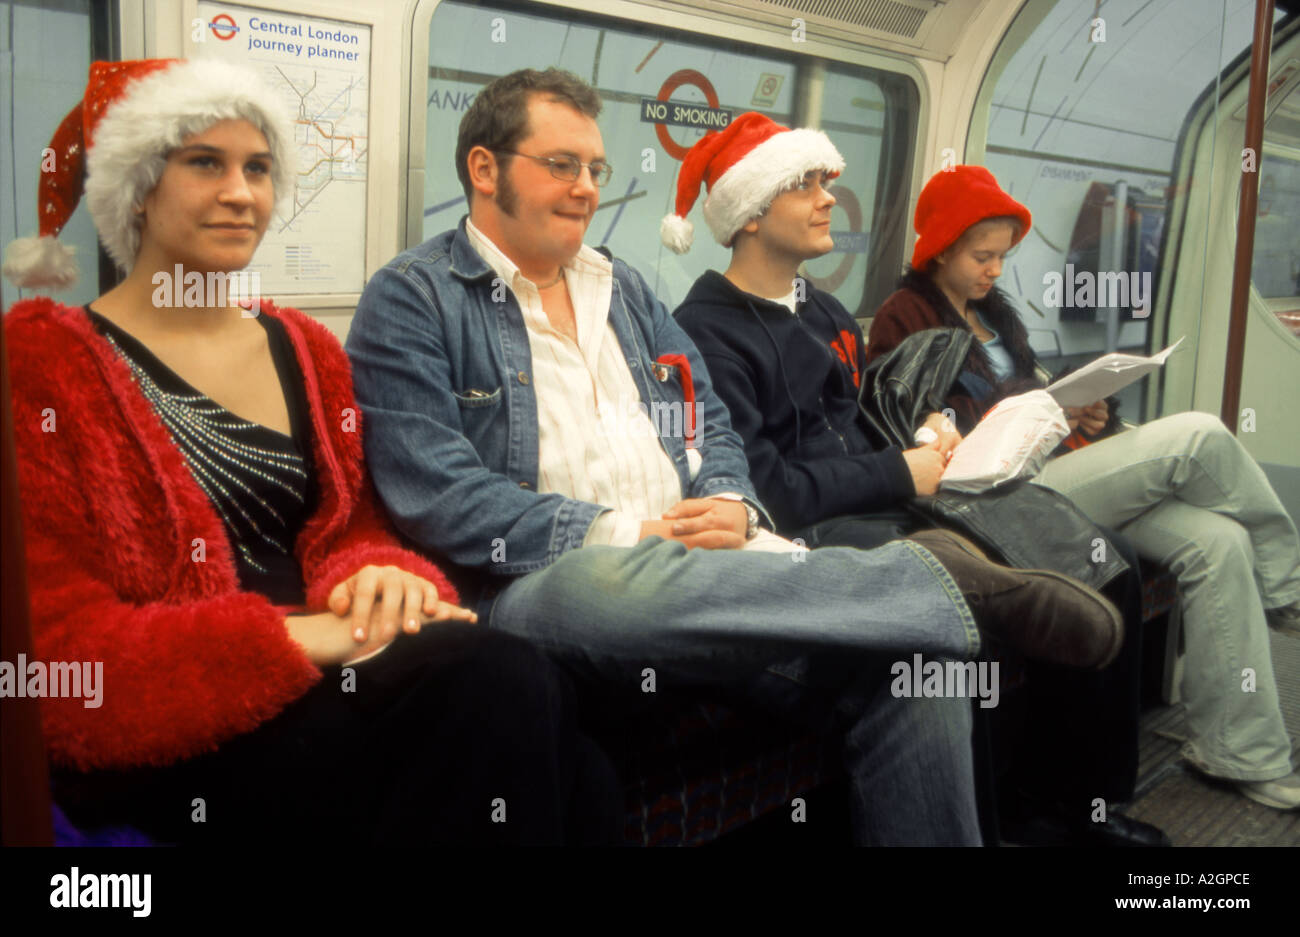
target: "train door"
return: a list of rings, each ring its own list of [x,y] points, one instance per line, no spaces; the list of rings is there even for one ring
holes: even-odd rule
[[[1245,171],[1259,172],[1259,192],[1237,436],[1265,470],[1293,517],[1300,517],[1300,311],[1300,89],[1300,20],[1294,20],[1274,32],[1262,154],[1243,152],[1248,63],[1242,61],[1224,75],[1217,108],[1212,89],[1189,116],[1177,170],[1180,180],[1209,176],[1220,184],[1215,198],[1198,201],[1180,191],[1169,205],[1182,224],[1181,241],[1192,254],[1178,264],[1190,270],[1173,278],[1167,301],[1157,309],[1169,335],[1191,332],[1199,336],[1196,357],[1184,356],[1165,377],[1165,409],[1219,411],[1224,375],[1232,269],[1241,179]]]
[[[1183,344],[1161,371],[1122,392],[1121,416],[1140,421],[1190,409],[1218,413],[1221,401],[1239,186],[1244,168],[1242,150],[1254,0],[1114,0],[1098,8],[1068,0],[1028,0],[1008,28],[986,74],[972,115],[965,161],[986,165],[1034,214],[1034,229],[1011,257],[1003,285],[1022,309],[1034,348],[1052,369],[1085,362],[1105,350],[1156,351],[1183,337]],[[1300,231],[1300,92],[1300,22],[1279,7],[1275,15],[1265,152],[1254,157],[1261,184],[1239,437],[1264,468],[1294,518],[1300,515],[1300,339],[1296,332]]]

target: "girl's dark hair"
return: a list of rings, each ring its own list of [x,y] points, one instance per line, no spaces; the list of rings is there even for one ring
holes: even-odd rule
[[[530,95],[540,94],[550,100],[565,103],[594,120],[600,113],[602,104],[599,94],[591,85],[572,73],[551,67],[543,71],[528,69],[515,71],[491,82],[478,93],[460,123],[455,157],[457,174],[468,200],[472,197],[467,160],[468,153],[476,146],[482,146],[495,153],[513,149],[529,134],[528,111]],[[503,166],[509,162],[509,153],[497,157]]]
[[[985,297],[972,303],[986,323],[998,334],[1011,356],[1015,372],[1006,382],[999,381],[993,369],[990,357],[980,341],[974,342],[967,359],[967,368],[994,386],[999,387],[998,398],[1030,389],[1040,386],[1035,374],[1036,358],[1028,343],[1027,331],[1008,295],[995,285]],[[897,285],[899,289],[910,289],[921,295],[938,314],[946,326],[971,331],[970,326],[929,274],[919,272],[909,265]]]

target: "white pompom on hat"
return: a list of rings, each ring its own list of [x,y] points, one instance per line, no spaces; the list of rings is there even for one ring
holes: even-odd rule
[[[749,221],[762,215],[778,195],[798,184],[809,171],[823,170],[832,178],[842,173],[846,162],[824,132],[807,128],[791,130],[756,112],[747,112],[734,119],[725,130],[707,134],[688,151],[678,176],[676,211],[663,219],[660,232],[662,242],[679,255],[688,251],[693,240],[693,226],[687,217],[697,199],[701,184],[707,184],[708,192],[703,208],[705,219],[718,243],[729,247],[734,236]]]
[[[57,240],[83,195],[105,249],[122,270],[130,271],[139,247],[141,219],[138,210],[160,179],[169,153],[186,139],[225,119],[245,119],[266,136],[272,157],[272,180],[277,199],[287,198],[292,192],[294,169],[293,131],[274,94],[247,68],[213,60],[154,59],[133,61],[92,63],[85,97],[67,114],[51,141],[54,166],[47,172],[44,157],[38,191],[39,236],[16,240],[5,250],[3,274],[23,288],[65,288],[76,282],[77,274],[71,250]]]

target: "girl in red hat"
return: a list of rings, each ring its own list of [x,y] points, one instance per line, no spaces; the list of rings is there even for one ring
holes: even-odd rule
[[[1035,481],[1068,496],[1096,522],[1122,531],[1144,558],[1169,567],[1177,575],[1183,608],[1186,652],[1183,692],[1190,737],[1182,753],[1203,773],[1232,781],[1249,798],[1280,810],[1300,808],[1300,777],[1291,770],[1289,738],[1280,709],[1269,644],[1269,626],[1300,634],[1300,543],[1295,526],[1258,465],[1216,417],[1194,412],[1173,415],[1111,436],[1119,427],[1110,404],[1101,400],[1085,408],[1067,408],[1073,451],[1049,461]],[[935,328],[964,328],[976,336],[965,371],[947,400],[966,431],[1001,397],[1043,386],[1018,312],[996,285],[1006,253],[1026,235],[1032,221],[1028,210],[1000,188],[987,168],[957,165],[932,177],[919,197],[915,218],[918,239],[908,271],[875,316],[869,333],[868,360],[887,354],[912,332]],[[1243,692],[1243,673],[1253,674],[1253,691]]]
[[[39,690],[58,803],[82,826],[125,822],[163,841],[246,840],[253,837],[362,843],[557,842],[569,836],[610,840],[618,826],[618,795],[604,758],[574,730],[570,688],[544,657],[519,640],[481,629],[438,567],[400,545],[376,500],[363,463],[360,420],[346,356],[329,330],[302,313],[251,297],[241,306],[219,288],[250,263],[278,201],[292,196],[293,131],[256,74],[213,60],[93,64],[86,96],[61,125],[53,142],[57,164],[40,183],[40,237],[10,246],[4,273],[24,287],[68,285],[76,272],[57,235],[84,191],[101,240],[125,275],[119,284],[85,307],[71,308],[41,297],[18,302],[5,317],[36,659],[86,673],[75,699],[51,686]],[[493,811],[509,808],[509,823],[493,822]],[[584,803],[582,816],[569,816],[569,803]]]

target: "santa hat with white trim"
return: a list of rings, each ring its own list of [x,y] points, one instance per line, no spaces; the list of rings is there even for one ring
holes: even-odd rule
[[[77,268],[70,248],[56,240],[84,194],[99,236],[110,256],[123,271],[130,271],[139,247],[141,223],[140,206],[160,180],[169,152],[180,146],[183,140],[227,119],[245,119],[258,128],[266,138],[272,155],[272,182],[278,200],[292,193],[294,175],[292,130],[275,97],[252,70],[211,59],[92,62],[85,96],[63,119],[50,143],[54,166],[47,169],[48,152],[43,154],[38,193],[39,236],[16,239],[4,252],[3,274],[19,287],[63,289],[77,282]]]
[[[823,131],[804,128],[791,130],[756,112],[747,112],[734,119],[725,130],[707,134],[688,151],[678,176],[676,211],[661,221],[661,241],[673,251],[682,255],[689,250],[693,239],[693,225],[687,218],[704,182],[709,192],[703,207],[705,219],[718,242],[728,248],[734,235],[749,221],[762,215],[778,195],[798,184],[809,171],[822,170],[835,178],[845,167],[844,159]]]

